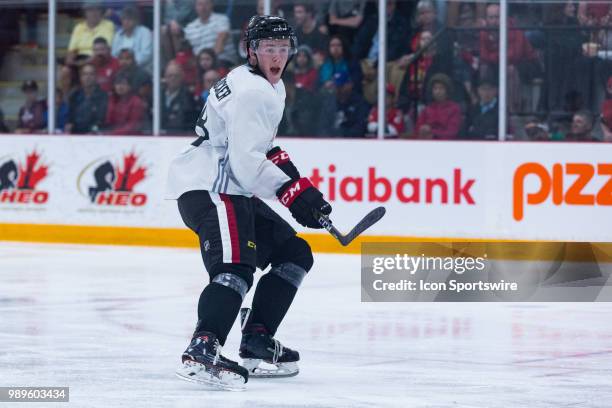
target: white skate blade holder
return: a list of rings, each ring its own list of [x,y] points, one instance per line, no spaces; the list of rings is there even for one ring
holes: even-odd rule
[[[283,378],[296,376],[299,372],[299,368],[296,362],[274,363],[268,363],[261,359],[243,359],[243,365],[249,372],[249,378]]]
[[[214,373],[204,365],[193,361],[186,361],[176,372],[177,377],[183,380],[203,385],[212,390],[243,391],[246,389],[244,378],[238,374],[225,370],[218,370],[217,373]]]

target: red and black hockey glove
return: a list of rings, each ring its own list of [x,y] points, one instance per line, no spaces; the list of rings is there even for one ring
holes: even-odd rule
[[[287,207],[297,222],[303,226],[316,229],[322,228],[315,215],[316,212],[328,215],[332,212],[332,206],[324,199],[322,193],[314,187],[308,178],[303,177],[296,180],[291,180],[286,183],[277,191],[277,195],[281,203]]]
[[[294,181],[300,179],[300,174],[298,170],[291,160],[288,154],[279,147],[277,146],[273,148],[266,154],[267,158],[271,161],[278,167],[288,176]]]

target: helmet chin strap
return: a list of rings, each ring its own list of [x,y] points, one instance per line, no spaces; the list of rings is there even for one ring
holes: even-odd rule
[[[294,56],[295,55],[291,55],[288,59],[286,64],[285,65],[281,74],[281,78],[282,76],[285,72],[289,64],[292,60]]]

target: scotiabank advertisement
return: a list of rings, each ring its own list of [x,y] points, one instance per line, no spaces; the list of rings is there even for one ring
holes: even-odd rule
[[[277,139],[277,143],[288,153],[302,174],[309,177],[333,206],[332,220],[339,229],[348,229],[370,210],[381,205],[386,207],[388,214],[365,235],[389,237],[512,239],[523,240],[612,241],[612,144],[393,141],[316,139]],[[183,228],[175,202],[164,200],[165,181],[169,164],[175,154],[191,142],[191,138],[0,136],[0,223],[36,223]],[[289,212],[277,202],[271,204],[282,215],[290,220]]]
[[[333,219],[340,225],[350,225],[374,206],[385,205],[388,214],[376,225],[375,235],[435,238],[468,238],[591,241],[612,241],[612,145],[596,144],[393,141],[346,141],[326,140],[306,142],[295,140],[283,140],[283,146],[296,162],[334,205]]]

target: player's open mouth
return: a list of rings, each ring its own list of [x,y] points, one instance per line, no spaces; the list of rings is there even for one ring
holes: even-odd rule
[[[273,67],[270,69],[271,71],[274,75],[278,75],[280,72],[281,71],[280,68],[276,67]]]

